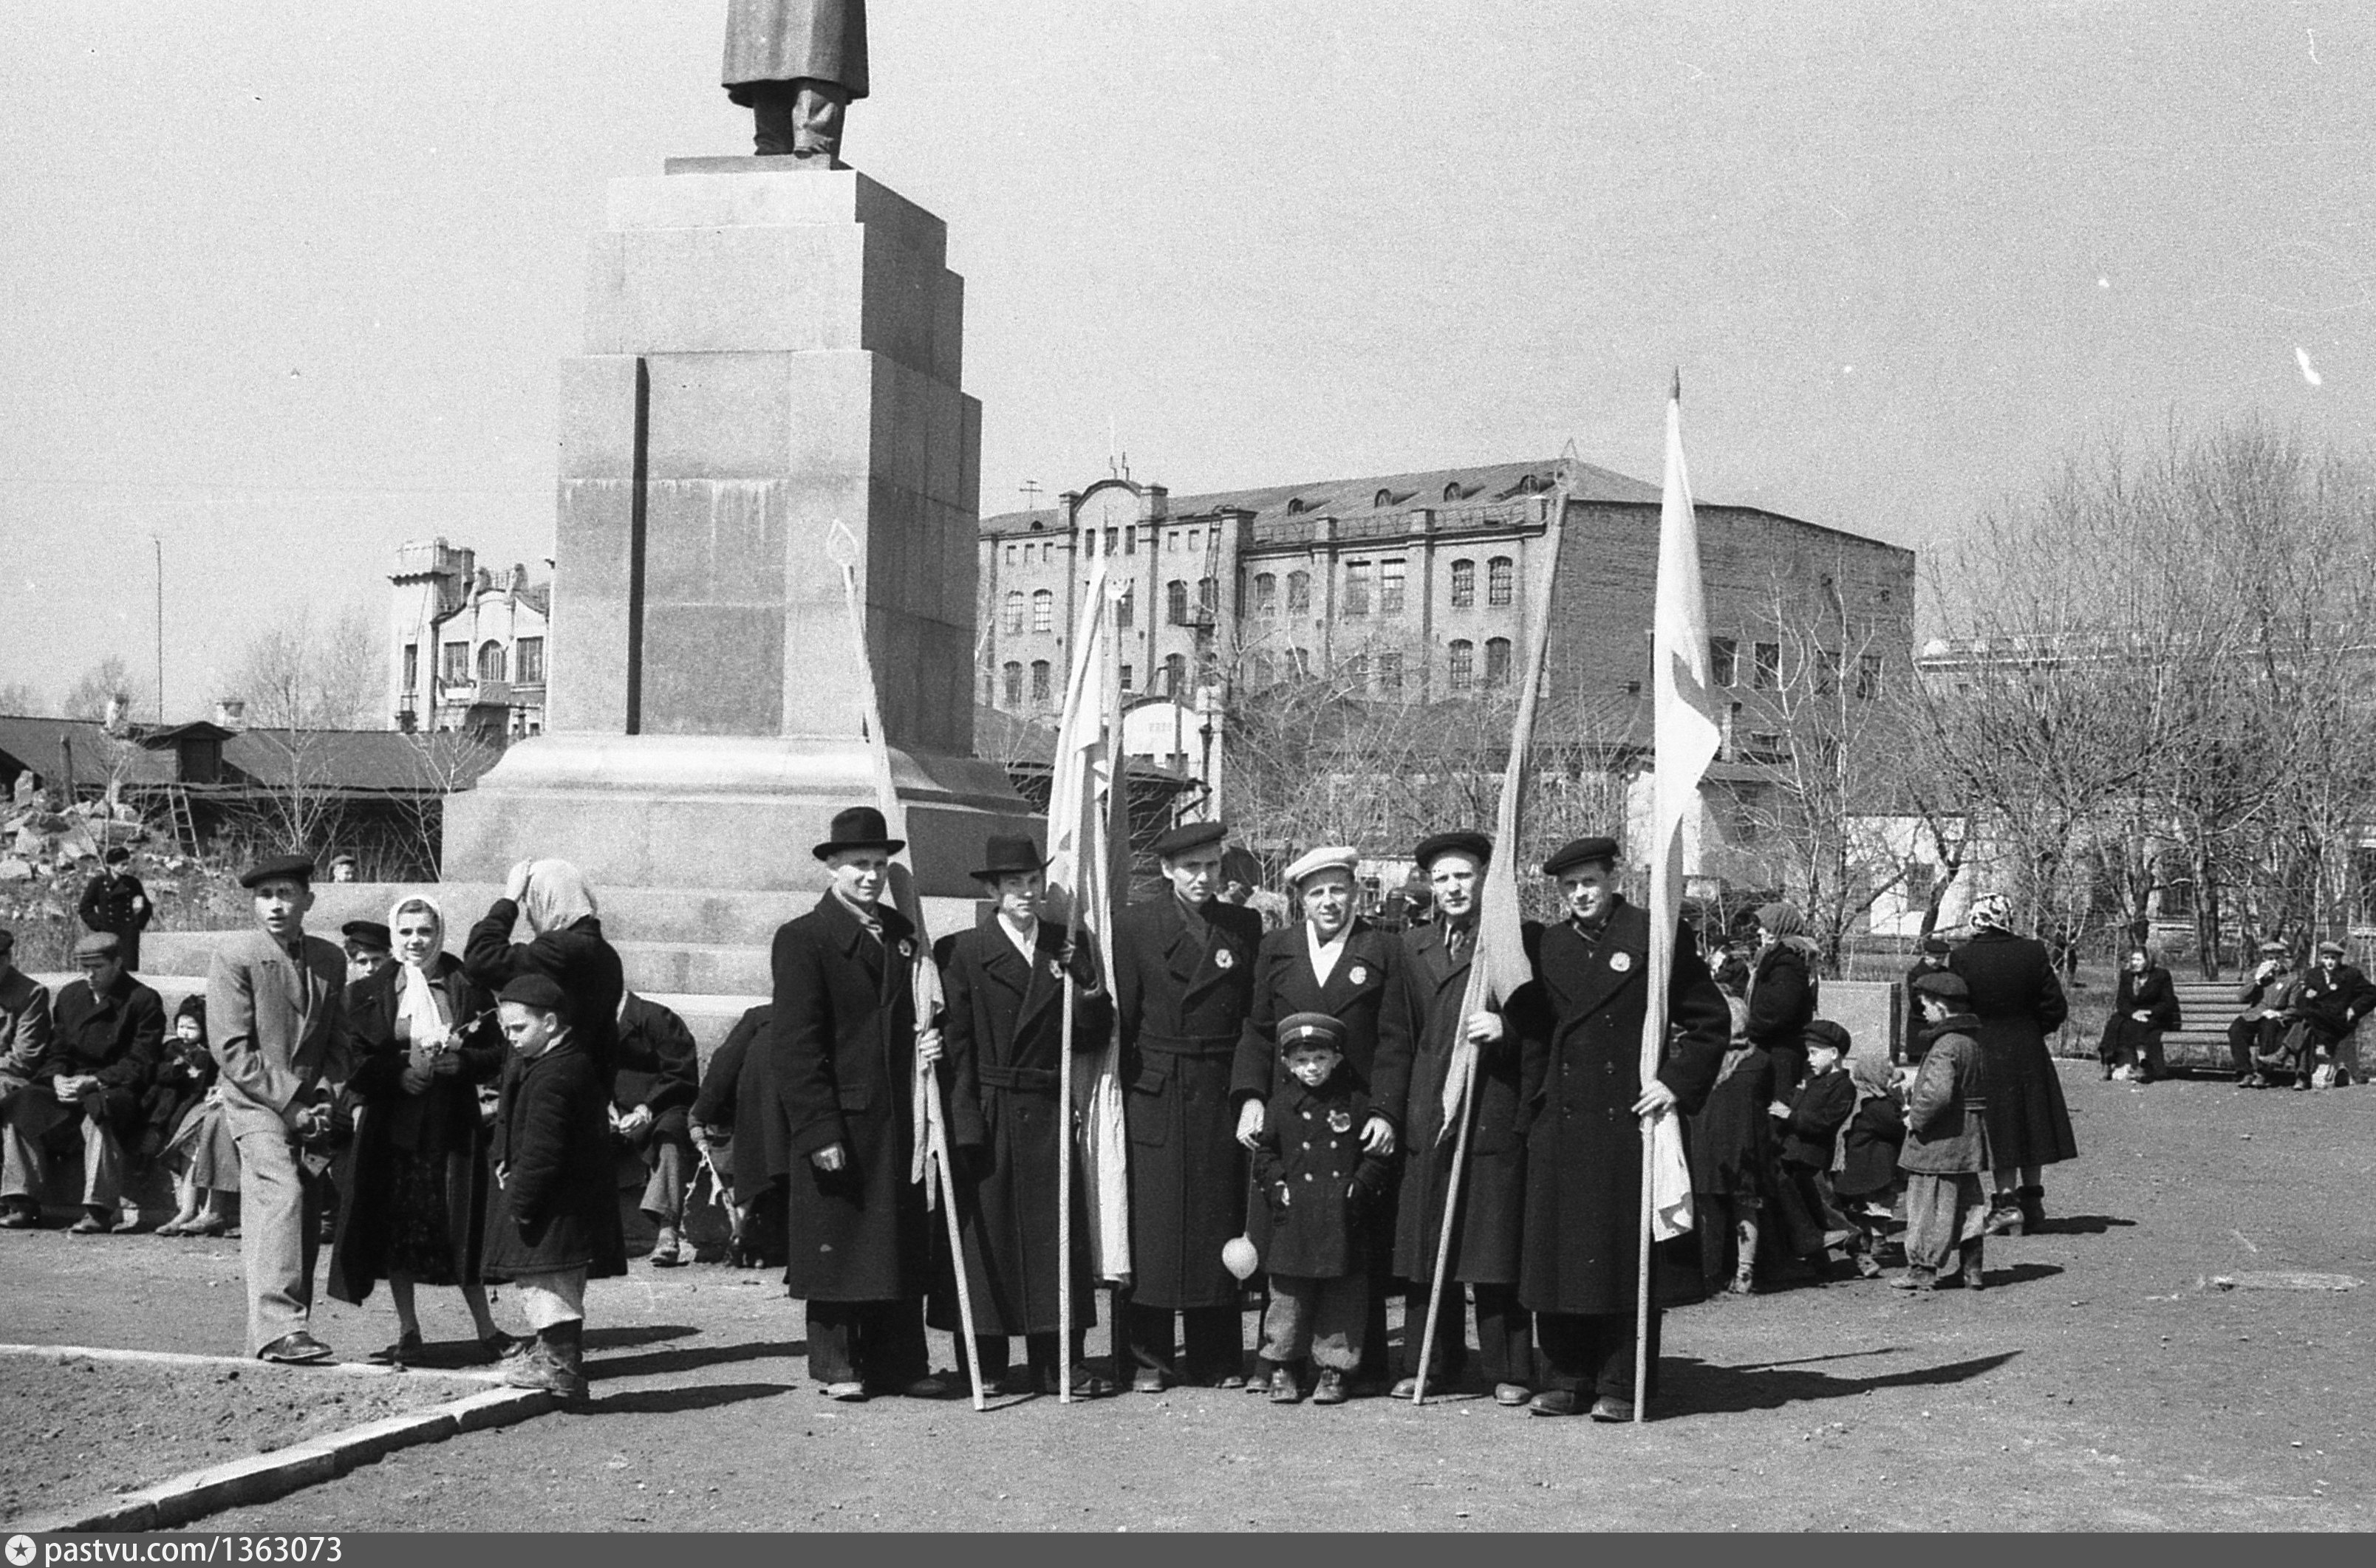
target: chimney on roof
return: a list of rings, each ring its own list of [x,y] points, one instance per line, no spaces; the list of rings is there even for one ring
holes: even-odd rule
[[[214,723],[220,727],[235,730],[244,727],[244,701],[241,698],[219,698],[214,704]]]
[[[529,585],[529,577],[528,571],[524,563],[515,563],[511,572],[510,583],[510,592],[516,595],[526,591]]]

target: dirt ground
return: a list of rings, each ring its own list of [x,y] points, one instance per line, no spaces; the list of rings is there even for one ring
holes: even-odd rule
[[[219,1516],[220,1528],[1048,1528],[2366,1529],[2376,1526],[2376,1338],[2369,1325],[2376,1301],[2376,1091],[2252,1093],[2206,1079],[2135,1088],[2065,1065],[2082,1159],[2049,1173],[2049,1233],[1990,1243],[1990,1291],[1907,1299],[1874,1282],[1831,1283],[1707,1303],[1670,1315],[1657,1420],[1639,1429],[1541,1420],[1468,1396],[1420,1409],[1382,1400],[1279,1409],[1234,1392],[1183,1390],[1063,1407],[1051,1400],[828,1405],[804,1373],[799,1311],[769,1277],[710,1265],[598,1285],[588,1308],[594,1408],[410,1451],[279,1503]],[[233,1244],[0,1234],[0,1338],[204,1350],[237,1347],[242,1307]],[[350,1356],[391,1336],[385,1310],[336,1308],[318,1315],[317,1332]],[[2370,1284],[2346,1291],[2252,1288],[2301,1270],[2357,1276]],[[458,1300],[430,1293],[431,1336],[468,1331]]]

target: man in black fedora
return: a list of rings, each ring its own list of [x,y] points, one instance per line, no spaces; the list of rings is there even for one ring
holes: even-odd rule
[[[828,837],[813,847],[831,882],[814,910],[778,928],[772,947],[773,1013],[767,1038],[788,1171],[788,1292],[805,1303],[809,1370],[831,1397],[855,1401],[879,1392],[942,1397],[948,1385],[930,1374],[921,1307],[930,1277],[929,1222],[921,1187],[909,1179],[917,1129],[910,1098],[917,1062],[938,1060],[942,1041],[936,1026],[920,1033],[913,996],[913,965],[923,961],[914,925],[885,901],[891,855],[903,848],[874,808],[858,807],[837,813]]]
[[[1152,899],[1130,906],[1115,919],[1115,983],[1131,1163],[1132,1289],[1122,1326],[1138,1392],[1158,1392],[1174,1382],[1242,1387],[1243,1333],[1239,1283],[1221,1263],[1222,1250],[1244,1227],[1246,1178],[1230,1092],[1234,1056],[1253,996],[1255,953],[1263,934],[1259,914],[1218,900],[1225,825],[1208,821],[1175,828],[1155,843],[1168,886]],[[1184,1320],[1185,1357],[1175,1351],[1173,1313]]]
[[[981,1369],[985,1380],[1004,1377],[1010,1364],[1009,1337],[1025,1337],[1028,1362],[1023,1376],[1005,1379],[1010,1392],[1058,1393],[1060,1377],[1069,1377],[1076,1396],[1111,1394],[1112,1385],[1082,1364],[1081,1336],[1096,1321],[1084,1173],[1075,1161],[1069,1187],[1060,1183],[1061,1156],[1071,1121],[1061,1099],[1064,1010],[1073,1015],[1072,1048],[1082,1082],[1109,1038],[1112,1009],[1087,944],[1068,944],[1065,926],[1039,917],[1045,892],[1044,862],[1029,837],[994,834],[975,874],[994,907],[979,925],[941,943],[946,1004],[944,1077],[948,1087],[951,1135],[960,1167],[958,1214]],[[954,1334],[960,1330],[953,1279],[936,1279],[928,1323]],[[1074,1341],[1060,1353],[1062,1291],[1072,1292]],[[1073,1208],[1069,1258],[1058,1260],[1061,1203]]]

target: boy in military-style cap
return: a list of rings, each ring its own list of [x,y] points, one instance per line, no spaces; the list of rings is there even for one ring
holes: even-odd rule
[[[1366,1148],[1362,1133],[1369,1117],[1369,1094],[1355,1075],[1342,1070],[1346,1028],[1329,1014],[1305,1012],[1281,1020],[1277,1034],[1287,1079],[1274,1095],[1253,1153],[1255,1176],[1271,1207],[1273,1222],[1269,1249],[1271,1301],[1264,1318],[1258,1375],[1267,1379],[1273,1402],[1294,1403],[1301,1395],[1295,1366],[1309,1355],[1320,1368],[1313,1397],[1317,1405],[1345,1402],[1348,1380],[1361,1362],[1370,1295],[1365,1220],[1389,1173],[1387,1156]]]

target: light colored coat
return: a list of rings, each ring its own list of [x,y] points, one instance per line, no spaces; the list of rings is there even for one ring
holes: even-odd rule
[[[855,100],[870,92],[864,0],[731,0],[721,81],[730,90],[754,83],[812,79],[838,84]]]
[[[220,1067],[226,1119],[232,1135],[259,1130],[293,1130],[299,1114],[307,1106],[334,1097],[350,1073],[350,1047],[344,1007],[345,959],[337,945],[310,936],[303,939],[303,967],[260,929],[242,933],[217,950],[210,966],[207,994],[210,1048]]]

